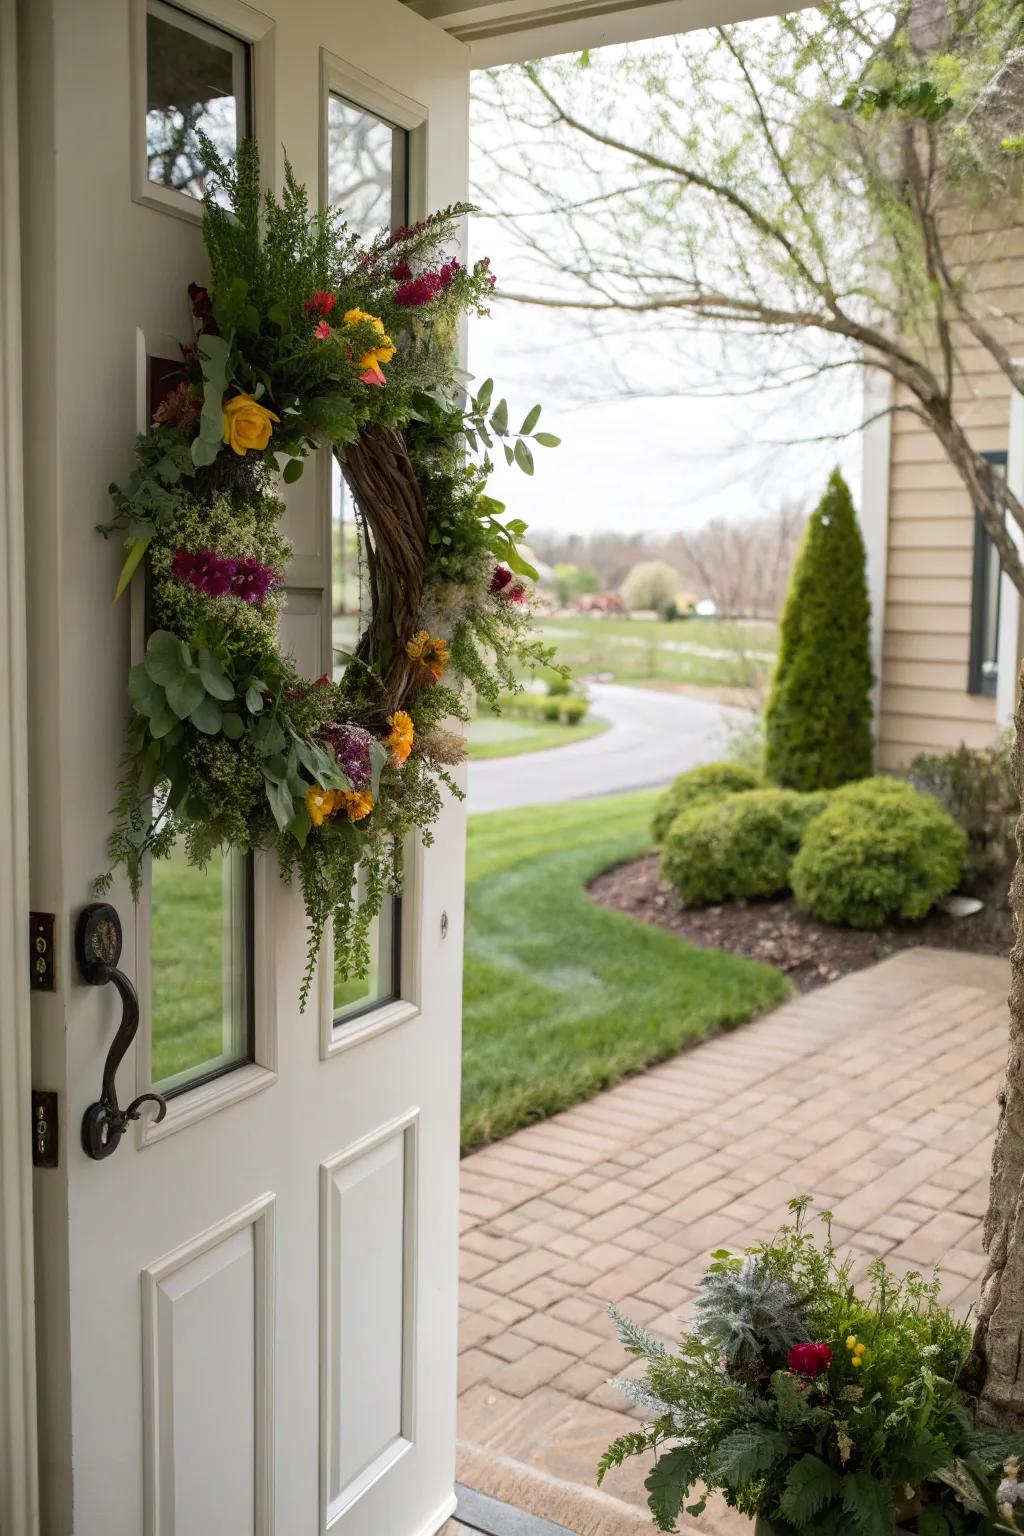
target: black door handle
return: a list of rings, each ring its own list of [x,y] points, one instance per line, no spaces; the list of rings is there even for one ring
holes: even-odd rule
[[[75,939],[76,959],[83,979],[90,985],[113,984],[123,1004],[121,1022],[109,1049],[104,1066],[100,1099],[87,1109],[82,1122],[82,1145],[89,1157],[100,1161],[116,1149],[129,1122],[139,1117],[140,1106],[148,1101],[157,1105],[156,1122],[162,1121],[166,1113],[166,1099],[154,1091],[137,1096],[124,1111],[119,1108],[116,1089],[116,1073],[137,1033],[140,1015],[138,998],[134,985],[117,966],[122,950],[122,930],[117,911],[107,903],[94,903],[82,909],[76,925]]]

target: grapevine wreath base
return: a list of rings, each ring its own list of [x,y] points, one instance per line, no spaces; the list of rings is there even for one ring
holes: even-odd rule
[[[513,434],[504,400],[493,403],[490,380],[473,396],[460,385],[455,359],[459,322],[468,313],[483,314],[494,280],[485,259],[468,269],[446,255],[469,208],[459,204],[363,246],[334,210],[310,213],[306,192],[287,167],[282,198],[261,192],[258,150],[247,140],[230,166],[203,142],[210,177],[202,226],[211,272],[209,288],[189,287],[197,339],[183,351],[182,375],[136,443],[136,466],[126,487],[111,487],[116,516],[100,531],[126,536],[119,596],[141,565],[146,573],[149,634],[144,658],[130,672],[124,767],[103,890],[123,866],[137,895],[145,856],[166,856],[182,835],[189,861],[201,867],[222,850],[275,849],[284,878],[301,882],[310,935],[300,1003],[305,1007],[326,923],[333,919],[336,963],[343,977],[364,974],[369,962],[368,931],[386,895],[400,893],[402,842],[414,827],[427,843],[446,787],[459,794],[449,769],[465,755],[465,741],[444,722],[467,717],[467,683],[490,701],[516,683],[516,665],[545,663],[551,654],[529,638],[528,578],[535,575],[516,549],[525,527],[485,492],[494,442],[527,473],[533,473],[532,443],[555,447],[558,439],[537,430],[538,406]],[[368,620],[338,678],[302,679],[279,645],[278,623],[289,548],[279,529],[284,508],[273,487],[299,478],[307,453],[329,444],[354,495]]]

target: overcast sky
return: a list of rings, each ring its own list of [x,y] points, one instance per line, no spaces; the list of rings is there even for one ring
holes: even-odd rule
[[[758,394],[757,360],[732,352],[731,371],[748,398],[694,399],[672,393],[687,388],[686,350],[693,340],[664,345],[660,316],[629,316],[630,333],[631,386],[649,392],[642,398],[623,396],[618,367],[608,364],[623,343],[594,340],[576,318],[565,313],[496,300],[490,319],[470,321],[469,365],[477,380],[493,375],[499,392],[508,396],[513,425],[538,401],[545,406],[541,426],[563,438],[560,449],[536,451],[537,472],[532,481],[499,463],[493,490],[534,527],[576,533],[608,529],[662,533],[693,529],[713,517],[745,518],[767,510],[785,499],[816,500],[831,467],[838,461],[856,490],[859,482],[859,442],[856,436],[841,441],[783,446],[790,440],[850,429],[859,420],[861,379],[850,369],[795,396]],[[505,226],[484,215],[471,220],[470,247],[473,259],[488,254],[499,282],[517,291],[537,291],[529,260]],[[494,201],[485,153],[488,128],[475,113],[470,179],[478,201]],[[518,211],[506,201],[519,195],[514,181],[503,194],[508,213]]]

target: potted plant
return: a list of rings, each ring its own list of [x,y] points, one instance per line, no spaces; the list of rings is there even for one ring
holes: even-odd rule
[[[650,1419],[613,1443],[602,1458],[597,1480],[630,1456],[654,1452],[655,1460],[646,1482],[654,1524],[660,1531],[675,1532],[681,1514],[700,1515],[712,1491],[753,1520],[755,1536],[892,1536],[896,1530],[922,1536],[964,1536],[968,1533],[1024,1532],[1024,1490],[1017,1456],[1024,1456],[1024,1443],[978,1426],[962,1377],[971,1349],[971,1329],[938,1303],[939,1281],[913,1272],[898,1278],[879,1258],[868,1271],[866,1294],[858,1294],[850,1278],[851,1260],[836,1255],[828,1212],[822,1216],[820,1238],[809,1231],[807,1197],[789,1203],[794,1220],[770,1240],[738,1254],[716,1250],[699,1289],[693,1325],[675,1353],[613,1309],[624,1347],[647,1363],[643,1378],[619,1380],[623,1391]]]

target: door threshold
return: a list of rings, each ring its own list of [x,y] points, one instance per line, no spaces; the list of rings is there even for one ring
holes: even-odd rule
[[[456,1484],[457,1506],[453,1519],[482,1536],[579,1536],[568,1528],[532,1514],[461,1484]]]

